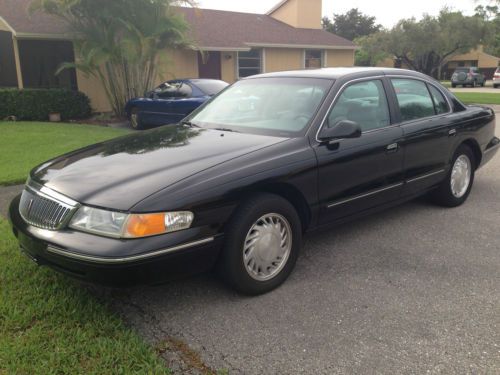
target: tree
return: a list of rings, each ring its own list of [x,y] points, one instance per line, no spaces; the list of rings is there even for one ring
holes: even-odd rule
[[[385,34],[380,32],[358,38],[353,41],[359,48],[355,54],[355,66],[376,66],[380,62],[387,58],[393,57],[391,54],[381,49],[380,46],[383,45],[384,41],[383,39]]]
[[[475,8],[477,16],[482,18],[486,23],[489,30],[489,37],[485,39],[484,48],[485,52],[495,56],[500,56],[500,10],[499,6],[493,5],[485,6],[481,5]],[[500,4],[500,0],[496,3]]]
[[[352,41],[354,39],[372,34],[381,30],[382,26],[376,23],[376,19],[377,18],[365,15],[356,8],[354,8],[343,14],[333,14],[333,21],[326,17],[323,18],[323,26],[325,30]]]
[[[467,17],[458,12],[453,12],[444,8],[437,17],[426,15],[418,22],[414,18],[402,20],[390,30],[381,31],[372,41],[377,43],[370,48],[382,50],[395,57],[410,68],[432,76],[438,76],[440,69],[449,57],[456,54],[465,53],[481,44],[488,36],[489,30],[483,19],[477,16]]]
[[[34,0],[31,5],[32,13],[40,10],[56,16],[64,20],[75,35],[76,62],[63,64],[60,69],[75,68],[86,74],[97,78],[103,86],[114,112],[118,116],[123,116],[125,103],[131,98],[139,96],[152,87],[158,74],[158,62],[166,59],[166,50],[192,45],[187,37],[188,26],[184,19],[171,8],[180,3],[192,3],[191,0],[178,1],[172,0],[115,0],[111,1],[93,0]]]

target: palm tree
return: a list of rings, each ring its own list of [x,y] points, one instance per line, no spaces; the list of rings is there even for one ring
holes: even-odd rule
[[[194,43],[188,37],[188,25],[182,16],[175,12],[175,6],[182,4],[195,5],[193,0],[114,0],[110,1],[94,0],[33,0],[30,11],[34,12],[40,10],[63,19],[75,36],[76,62],[62,64],[59,70],[70,68],[76,68],[86,74],[97,78],[102,84],[114,112],[119,117],[123,116],[125,104],[129,99],[139,96],[151,88],[158,75],[158,63],[165,60],[168,49],[193,47]]]

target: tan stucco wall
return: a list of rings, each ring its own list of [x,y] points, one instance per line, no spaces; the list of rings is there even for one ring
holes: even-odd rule
[[[7,25],[1,17],[0,20],[0,31],[11,31]]]
[[[104,88],[99,80],[91,76],[87,76],[79,70],[77,70],[77,77],[78,89],[89,97],[91,104],[92,110],[96,112],[109,112],[112,110],[109,102],[105,93]]]
[[[322,27],[321,23],[322,19],[322,0],[288,0],[287,2],[270,14],[274,18],[280,21],[288,24],[294,27],[303,28],[321,29]]]
[[[291,49],[265,48],[265,72],[271,72],[291,70],[303,69],[304,65],[304,49]]]
[[[326,50],[327,55],[326,62],[326,67],[349,67],[354,66],[355,56],[355,50]]]
[[[235,52],[221,52],[221,70],[222,80],[230,83],[234,83],[237,79],[236,75],[236,71],[237,53]]]
[[[173,79],[190,78],[194,78],[198,77],[198,60],[197,51],[191,50],[170,50],[161,56],[158,71],[158,75],[156,82],[159,84],[167,80]]]

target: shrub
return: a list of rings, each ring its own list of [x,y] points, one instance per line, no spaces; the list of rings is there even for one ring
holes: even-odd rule
[[[80,92],[63,89],[0,89],[0,120],[14,115],[18,120],[41,121],[47,121],[50,113],[56,112],[61,114],[61,119],[76,119],[89,117],[91,113],[90,100],[86,95]]]

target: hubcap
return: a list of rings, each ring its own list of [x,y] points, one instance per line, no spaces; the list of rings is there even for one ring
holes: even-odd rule
[[[290,225],[286,219],[281,215],[272,213],[263,216],[255,222],[247,234],[243,247],[243,261],[248,274],[254,279],[260,281],[270,280],[280,272],[286,264],[290,254],[292,246],[292,233]]]
[[[452,193],[456,198],[460,198],[464,196],[468,190],[471,178],[471,162],[469,158],[465,155],[461,155],[456,160],[452,170],[451,177],[451,189]]]
[[[131,115],[131,124],[133,128],[137,128],[138,124],[138,116],[137,112],[133,112]]]

